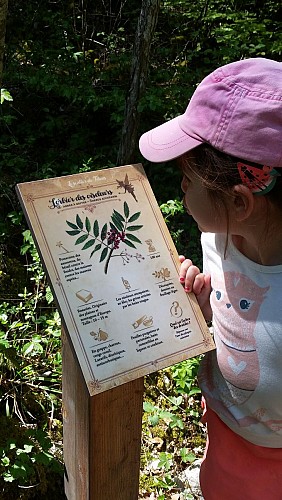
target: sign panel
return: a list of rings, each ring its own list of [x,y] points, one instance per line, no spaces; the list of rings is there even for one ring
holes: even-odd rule
[[[179,262],[176,250],[142,166],[137,164],[25,183],[17,184],[17,192],[45,268],[64,323],[83,373],[90,394],[93,395],[214,348],[210,333],[194,296],[185,293],[178,277]]]

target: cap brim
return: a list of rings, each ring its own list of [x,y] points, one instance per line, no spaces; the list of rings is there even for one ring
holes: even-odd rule
[[[179,121],[180,116],[173,119],[143,134],[140,139],[139,146],[141,153],[146,159],[152,162],[162,162],[174,159],[189,151],[202,143],[201,141],[191,137],[180,128]]]

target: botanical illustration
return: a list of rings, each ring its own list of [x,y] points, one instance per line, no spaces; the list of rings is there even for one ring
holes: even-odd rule
[[[157,270],[153,273],[151,274],[157,278],[162,278],[163,281],[167,281],[170,277],[171,274],[168,268],[166,267],[165,269],[164,267],[159,270]]]
[[[127,173],[125,176],[125,179],[121,181],[117,179],[116,179],[119,188],[124,188],[124,194],[127,192],[132,195],[136,202],[137,202],[137,199],[134,193],[134,189],[133,185],[129,182],[128,175]]]
[[[91,248],[90,258],[97,252],[101,252],[99,262],[105,261],[104,273],[107,274],[109,263],[112,257],[121,257],[124,265],[129,262],[130,258],[136,258],[138,262],[145,257],[138,253],[134,255],[129,254],[126,249],[117,253],[121,244],[125,245],[132,248],[136,248],[135,244],[142,244],[141,240],[132,233],[140,230],[144,225],[132,224],[139,219],[141,212],[136,212],[130,216],[129,205],[124,201],[123,208],[123,215],[114,209],[111,216],[111,220],[103,225],[101,229],[97,218],[92,224],[87,216],[84,222],[77,213],[75,222],[65,221],[71,229],[66,231],[70,236],[78,236],[74,245],[83,245],[81,250],[87,250]]]

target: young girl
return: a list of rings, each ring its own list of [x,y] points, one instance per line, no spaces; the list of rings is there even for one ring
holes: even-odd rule
[[[218,69],[204,79],[197,88],[184,114],[144,134],[140,140],[140,151],[151,162],[162,162],[177,158],[183,173],[182,188],[184,195],[184,205],[188,213],[193,216],[202,232],[203,274],[191,261],[181,256],[180,279],[187,292],[194,292],[206,320],[213,322],[216,349],[205,356],[200,368],[199,379],[206,407],[204,418],[208,429],[208,441],[200,476],[202,492],[206,500],[282,500],[282,175],[282,63],[260,58],[253,58],[232,63]]]

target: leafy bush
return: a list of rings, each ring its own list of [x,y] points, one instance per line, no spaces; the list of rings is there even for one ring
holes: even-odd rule
[[[61,324],[59,315],[53,304],[53,298],[40,263],[39,258],[29,231],[23,233],[23,243],[20,251],[26,258],[26,268],[28,279],[22,291],[11,299],[0,303],[0,375],[1,379],[0,398],[0,470],[1,474],[0,487],[5,498],[39,498],[45,498],[44,493],[50,494],[49,474],[57,485],[57,490],[62,492],[62,433],[61,410]],[[11,267],[8,278],[13,282],[13,271]]]

